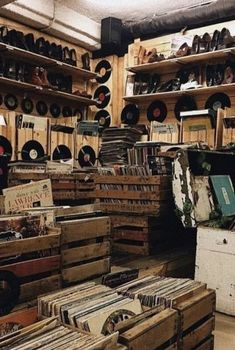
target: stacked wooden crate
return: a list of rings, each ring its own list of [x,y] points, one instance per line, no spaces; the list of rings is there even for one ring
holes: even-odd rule
[[[97,175],[95,181],[97,186],[94,193],[100,204],[102,210],[111,215],[112,232],[113,248],[117,251],[143,255],[147,255],[161,248],[173,230],[166,226],[173,214],[172,204],[171,177],[167,175],[143,176],[127,176]],[[163,219],[167,217],[167,220]]]

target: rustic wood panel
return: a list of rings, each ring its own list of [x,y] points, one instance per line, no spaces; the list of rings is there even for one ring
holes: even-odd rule
[[[182,350],[190,350],[193,348],[194,348],[205,339],[209,337],[214,329],[215,323],[214,317],[211,317],[211,318],[195,329],[193,330],[188,334],[183,337],[182,342]]]

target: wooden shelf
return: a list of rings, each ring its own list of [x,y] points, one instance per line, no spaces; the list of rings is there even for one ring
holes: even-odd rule
[[[16,90],[20,90],[22,92],[28,92],[45,95],[48,96],[48,95],[63,99],[63,100],[74,101],[87,106],[92,105],[96,105],[97,103],[95,100],[67,93],[46,88],[44,88],[32,84],[14,80],[3,77],[0,77],[0,86],[9,87]]]
[[[176,98],[180,97],[184,95],[189,95],[193,96],[200,95],[204,93],[209,93],[213,94],[219,92],[227,92],[235,90],[235,83],[231,84],[225,84],[217,86],[207,87],[203,87],[201,88],[182,91],[177,91],[161,92],[152,94],[148,94],[129,96],[125,96],[122,98],[126,101],[134,103],[152,101],[159,99],[173,98],[176,97]]]
[[[18,48],[2,43],[0,43],[0,53],[3,53],[9,57],[22,60],[27,62],[31,64],[40,65],[46,68],[52,68],[60,70],[67,74],[71,74],[74,78],[86,80],[92,79],[96,77],[96,73],[79,68],[48,57],[44,56],[28,51]]]
[[[143,72],[158,72],[159,70],[160,74],[162,70],[167,70],[180,68],[179,65],[194,64],[199,63],[205,61],[208,63],[208,61],[216,59],[228,58],[228,56],[232,54],[233,56],[235,53],[235,48],[230,48],[228,49],[220,50],[216,51],[203,53],[199,54],[186,56],[178,58],[168,59],[158,62],[142,64],[127,68],[127,70],[134,73]]]

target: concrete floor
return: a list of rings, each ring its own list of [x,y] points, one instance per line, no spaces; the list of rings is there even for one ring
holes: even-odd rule
[[[215,345],[214,350],[235,350],[235,317],[231,317],[223,314],[217,313],[216,312],[215,321],[215,329],[214,333],[215,337]]]

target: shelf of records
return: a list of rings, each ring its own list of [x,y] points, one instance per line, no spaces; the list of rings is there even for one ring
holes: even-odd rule
[[[188,279],[167,278],[150,275],[144,278],[138,278],[115,289],[91,281],[38,297],[38,317],[43,320],[0,338],[1,345],[3,350],[16,349],[45,349],[49,347],[53,349],[99,349],[103,350],[122,349],[129,349],[138,350],[142,348],[147,350],[192,349],[212,349],[213,340],[215,301],[215,292],[206,288],[205,284]]]

